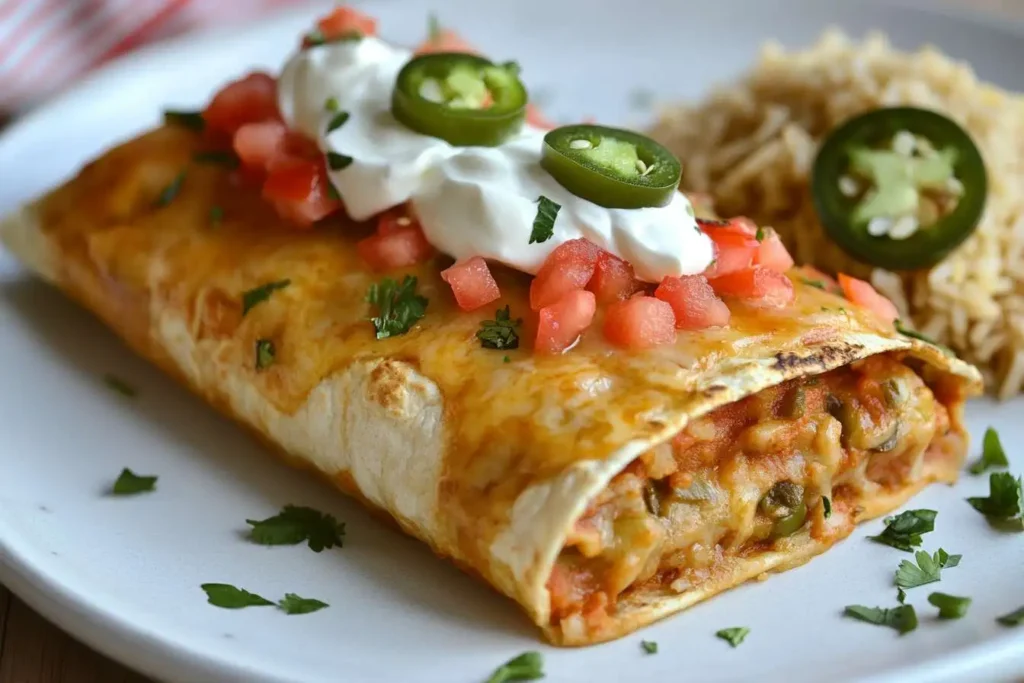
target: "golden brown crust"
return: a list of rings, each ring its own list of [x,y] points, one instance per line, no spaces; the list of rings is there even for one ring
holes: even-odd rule
[[[549,623],[550,607],[545,582],[567,532],[595,494],[636,456],[681,430],[690,419],[794,376],[816,373],[881,352],[905,350],[954,377],[966,396],[978,390],[977,372],[926,345],[901,338],[835,297],[798,283],[795,306],[770,314],[736,307],[730,328],[681,336],[677,344],[643,354],[614,353],[593,333],[569,354],[556,358],[533,357],[527,348],[509,353],[481,349],[473,335],[490,310],[469,314],[457,310],[434,262],[389,275],[415,274],[430,302],[426,318],[405,336],[375,341],[364,293],[380,276],[365,271],[353,247],[371,228],[337,221],[311,231],[294,231],[277,220],[256,192],[240,187],[224,169],[189,163],[198,140],[185,130],[161,129],[117,148],[84,169],[77,178],[0,227],[4,241],[31,266],[98,315],[140,353],[293,458],[325,474],[341,488],[391,516],[406,530],[516,599],[540,626]],[[526,277],[498,269],[495,274],[504,296],[494,307],[510,304],[514,314],[528,311]],[[623,615],[614,636],[687,605],[671,602],[645,605]],[[242,292],[284,278],[292,282],[243,316]],[[183,169],[188,170],[180,195],[166,207],[154,206],[153,199]],[[277,351],[274,365],[262,371],[254,366],[258,339],[272,339]],[[212,227],[207,216],[212,205],[223,208],[224,224]],[[776,565],[824,550],[791,550]],[[739,570],[709,595],[745,578],[752,570]]]

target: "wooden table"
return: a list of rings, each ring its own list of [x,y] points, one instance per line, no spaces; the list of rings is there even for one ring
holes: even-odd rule
[[[42,618],[0,585],[0,683],[147,683],[148,679],[132,672],[84,646]],[[1018,17],[1024,17],[1024,0],[952,0],[958,3]]]

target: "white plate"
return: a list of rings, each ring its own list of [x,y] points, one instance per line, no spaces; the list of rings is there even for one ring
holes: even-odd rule
[[[482,681],[497,664],[528,648],[544,651],[549,680],[598,682],[657,677],[694,681],[945,680],[983,679],[1024,672],[1024,631],[999,627],[993,617],[1024,604],[1024,535],[997,534],[962,499],[987,490],[985,479],[968,477],[955,488],[931,488],[912,504],[940,510],[936,531],[926,537],[926,547],[965,554],[961,566],[944,573],[941,585],[911,591],[923,623],[907,637],[839,617],[844,604],[895,605],[892,572],[906,554],[863,540],[881,526],[876,521],[810,565],[729,593],[616,643],[580,650],[557,650],[539,645],[536,632],[514,605],[430,554],[423,546],[372,520],[356,505],[311,478],[285,468],[243,433],[135,357],[96,321],[55,292],[28,278],[6,254],[0,255],[0,578],[37,609],[89,644],[148,674],[174,681]],[[403,42],[420,38],[429,8],[497,56],[518,57],[536,91],[554,94],[547,106],[555,116],[624,122],[630,115],[629,92],[640,86],[668,96],[693,96],[747,66],[765,37],[806,44],[829,22],[856,32],[882,26],[905,48],[930,39],[957,57],[970,59],[982,76],[1024,91],[1024,42],[1013,26],[860,2],[831,5],[812,0],[717,0],[713,3],[525,0],[481,3],[477,0],[373,2],[385,34]],[[0,141],[0,211],[4,212],[59,181],[109,144],[157,123],[162,105],[198,106],[219,83],[251,66],[276,67],[314,13],[308,11],[227,35],[203,36],[153,49],[114,65],[14,127]],[[271,514],[288,501],[328,509],[349,524],[346,548],[316,555],[301,547],[266,549],[241,541],[245,518]],[[274,610],[225,611],[208,606],[198,584],[227,581],[271,597],[291,591],[325,600],[333,607],[308,616],[286,616]],[[975,437],[990,423],[999,427],[1019,473],[1024,466],[1024,399],[1000,406],[976,401],[969,410]],[[129,500],[106,499],[101,492],[123,466],[160,475],[158,493]],[[955,623],[938,623],[925,599],[931,588],[974,597],[969,616]],[[128,379],[141,393],[129,402],[102,385],[107,371]],[[753,631],[737,651],[712,635],[717,629],[742,625]],[[643,655],[640,638],[659,641],[657,656]]]

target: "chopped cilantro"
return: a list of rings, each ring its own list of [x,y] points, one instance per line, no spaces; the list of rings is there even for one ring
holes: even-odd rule
[[[554,227],[561,205],[542,195],[537,198],[538,208],[537,213],[533,223],[530,237],[529,244],[538,243],[542,243],[552,238],[554,233]]]
[[[305,541],[315,553],[338,546],[342,548],[345,532],[345,524],[338,522],[333,516],[308,507],[286,505],[277,515],[263,520],[245,520],[252,528],[249,533],[249,539],[260,545],[296,545]]]
[[[953,568],[958,566],[963,556],[959,554],[949,555],[944,549],[940,548],[936,554],[940,565],[943,568]]]
[[[1009,467],[1009,462],[1002,445],[997,431],[993,427],[989,427],[986,431],[983,440],[982,454],[979,460],[970,466],[969,471],[973,474],[980,474],[989,469],[994,468],[1004,468]]]
[[[905,603],[906,597],[906,592],[902,587],[898,588],[897,599],[901,605]]]
[[[353,161],[352,157],[334,152],[328,152],[326,155],[328,167],[332,170],[339,171],[348,167]]]
[[[302,48],[306,49],[332,43],[344,42],[361,40],[364,36],[363,32],[357,29],[351,29],[339,34],[325,35],[323,31],[318,28],[308,33],[303,37]]]
[[[641,646],[647,654],[656,654],[658,651],[658,646],[657,642],[653,641],[641,640]]]
[[[270,282],[250,290],[244,292],[242,296],[243,308],[242,315],[244,316],[256,306],[261,303],[267,301],[274,292],[288,287],[291,283],[290,278],[278,281]]]
[[[497,309],[494,320],[485,320],[481,322],[481,329],[477,331],[476,335],[484,348],[500,350],[519,348],[519,338],[516,328],[520,327],[523,322],[522,317],[512,320],[510,316],[510,308],[507,304],[503,309]]]
[[[337,98],[332,96],[333,97],[328,97],[325,101],[324,107],[327,112],[335,113],[340,110],[340,104]]]
[[[226,609],[237,609],[255,606],[269,606],[275,604],[261,596],[228,584],[216,583],[205,583],[200,586],[206,592],[209,604]]]
[[[961,559],[960,555],[950,555],[941,549],[931,556],[925,551],[919,551],[915,554],[916,564],[908,560],[902,560],[895,574],[895,581],[897,586],[903,589],[908,589],[941,580],[941,569],[945,567],[956,567]]]
[[[378,315],[370,319],[374,326],[378,340],[406,333],[418,321],[424,317],[428,303],[426,298],[416,293],[417,277],[406,275],[401,284],[387,277],[371,285],[366,296],[366,301],[378,309]]]
[[[350,113],[343,111],[339,111],[332,117],[327,126],[326,133],[331,133],[344,125],[350,117]],[[348,162],[342,168],[352,162],[350,157],[343,157],[348,159]],[[339,157],[344,155],[335,155]],[[337,171],[341,169],[333,169]]]
[[[486,683],[507,683],[515,681],[525,681],[536,680],[544,677],[542,656],[539,652],[528,651],[510,660],[496,669],[486,681]]]
[[[327,40],[323,34],[319,29],[317,29],[305,35],[303,41],[303,46],[304,48],[320,46],[326,44]]]
[[[755,238],[758,242],[762,242],[766,236],[763,227],[758,226],[755,234]]]
[[[715,635],[720,638],[726,641],[734,648],[738,647],[744,640],[751,630],[746,627],[733,627],[717,631]]]
[[[832,512],[832,505],[830,499],[826,496],[822,496],[822,502],[824,514],[824,519],[830,519]]]
[[[111,374],[106,374],[103,379],[103,380],[107,387],[127,398],[134,398],[138,395],[136,389],[123,380]]]
[[[158,476],[137,475],[128,468],[124,468],[111,488],[111,494],[119,496],[130,495],[154,491]]]
[[[884,521],[886,527],[880,535],[867,538],[907,552],[912,552],[912,548],[922,544],[921,535],[934,530],[934,522],[937,512],[933,510],[920,509],[905,511],[894,517],[887,517]]]
[[[330,606],[326,603],[317,599],[303,598],[293,593],[286,593],[283,599],[276,604],[281,610],[290,615],[305,614],[311,613]]]
[[[211,224],[215,227],[220,225],[223,221],[224,212],[222,207],[215,205],[209,209],[209,219]]]
[[[183,127],[195,131],[202,131],[205,127],[205,121],[200,111],[165,110],[163,114],[165,124]]]
[[[273,341],[266,339],[259,339],[256,343],[256,361],[255,366],[257,370],[262,370],[267,368],[274,363],[276,353],[276,349]]]
[[[928,602],[934,606],[939,608],[939,619],[958,619],[964,617],[971,603],[971,598],[955,596],[939,592],[934,592],[929,595]]]
[[[185,179],[186,172],[182,171],[177,174],[167,186],[163,189],[154,202],[154,207],[164,207],[174,200],[180,192]]]
[[[1014,611],[997,618],[997,622],[1006,626],[1018,626],[1024,623],[1024,606]]]
[[[951,349],[939,343],[926,335],[906,327],[899,318],[894,323],[896,331],[904,336],[919,340],[937,347],[947,355],[955,355]]]
[[[814,280],[809,278],[803,277],[799,277],[800,281],[805,284],[809,286],[817,288],[821,290],[826,290],[826,286],[824,282],[819,280]]]
[[[507,355],[505,357],[504,355],[503,362],[505,363],[509,363],[511,362],[511,358]]]
[[[201,151],[194,154],[193,159],[196,163],[219,165],[229,168],[237,168],[240,164],[240,160],[234,153],[224,151],[209,150],[211,151]]]
[[[844,615],[872,624],[887,626],[896,630],[902,635],[917,629],[918,621],[913,605],[903,605],[893,608],[874,608],[857,605],[850,605],[845,608]]]
[[[431,44],[436,44],[442,39],[442,28],[436,14],[430,13],[428,16],[428,36],[427,41]]]
[[[990,493],[988,497],[974,497],[966,499],[974,508],[983,514],[992,522],[1018,530],[1024,530],[1024,485],[1021,477],[1015,477],[1008,472],[990,473]]]

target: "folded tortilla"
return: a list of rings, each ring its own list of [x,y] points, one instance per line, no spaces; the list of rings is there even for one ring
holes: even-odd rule
[[[577,646],[615,638],[759,575],[800,565],[850,533],[855,523],[890,511],[930,482],[955,480],[967,447],[962,403],[981,389],[977,370],[927,343],[903,337],[868,313],[794,275],[797,303],[782,311],[757,310],[733,301],[729,327],[679,335],[677,344],[642,353],[614,351],[594,333],[561,357],[537,357],[527,348],[509,352],[482,349],[474,333],[494,311],[460,312],[438,274],[442,259],[388,276],[415,275],[429,303],[425,318],[404,336],[375,340],[365,293],[382,275],[367,272],[353,245],[371,229],[338,219],[307,232],[288,227],[227,169],[192,162],[197,140],[190,132],[164,127],[110,151],[62,187],[6,219],[0,228],[4,244],[28,266],[99,316],[136,350],[299,464],[308,466],[519,603],[552,643]],[[505,306],[528,319],[527,276],[495,268]],[[286,278],[291,282],[243,315],[242,293]],[[779,535],[778,524],[801,504],[807,519],[798,529]],[[272,340],[277,354],[269,367],[256,367],[257,341]],[[163,207],[153,201],[185,169],[180,194]],[[222,222],[210,221],[212,206],[223,212]]]

